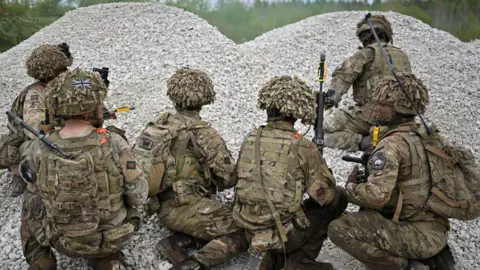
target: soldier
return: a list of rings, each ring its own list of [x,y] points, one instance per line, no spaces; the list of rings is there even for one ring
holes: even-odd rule
[[[364,106],[369,99],[371,90],[382,77],[390,74],[387,64],[385,60],[366,20],[362,20],[357,25],[357,29],[356,33],[363,45],[355,54],[343,62],[333,73],[332,81],[327,92],[330,100],[334,100],[335,108],[326,111],[324,126],[325,130],[325,146],[343,149],[349,151],[367,150],[371,145],[372,138],[369,134],[369,130],[372,125],[362,120],[361,116]],[[399,72],[411,72],[411,68],[409,60],[406,54],[400,49],[388,43],[392,41],[392,28],[390,22],[382,15],[372,15],[370,19],[384,49],[394,68]],[[346,93],[353,84],[353,99],[356,104],[345,109],[341,108],[337,108],[342,96]]]
[[[144,167],[150,184],[150,211],[155,212],[165,227],[176,233],[159,241],[157,247],[161,252],[173,265],[172,269],[192,269],[207,268],[226,261],[247,249],[247,245],[243,230],[234,223],[230,208],[210,198],[218,190],[233,187],[236,183],[235,162],[219,133],[200,117],[200,112],[203,106],[214,102],[215,94],[211,80],[205,72],[189,68],[180,68],[167,82],[167,94],[176,107],[176,113],[163,113],[156,122],[148,124],[137,141],[135,148],[136,153]],[[196,239],[208,243],[189,258],[187,248],[195,246]]]
[[[328,224],[343,213],[347,205],[346,194],[342,188],[337,188],[331,171],[313,143],[303,137],[295,130],[294,125],[298,118],[305,124],[312,124],[316,116],[314,95],[306,84],[296,77],[283,76],[273,78],[260,90],[258,102],[260,108],[267,111],[267,124],[251,132],[242,144],[237,165],[238,175],[238,183],[236,187],[236,204],[233,212],[234,220],[246,230],[247,239],[251,246],[250,250],[253,255],[267,253],[262,262],[263,266],[268,265],[270,270],[283,265],[282,260],[286,254],[286,269],[333,269],[331,264],[315,262],[326,236]],[[311,197],[303,202],[305,191]]]
[[[39,139],[29,141],[30,146],[23,151],[20,169],[23,177],[28,183],[28,190],[24,195],[21,224],[21,236],[23,252],[30,270],[44,269],[56,269],[56,259],[50,248],[55,248],[59,253],[72,257],[83,257],[88,259],[94,270],[120,269],[124,264],[124,259],[120,251],[128,242],[139,225],[140,216],[132,206],[142,205],[147,200],[148,184],[143,176],[143,172],[137,163],[133,150],[123,138],[102,128],[96,128],[98,122],[102,121],[103,103],[107,93],[107,89],[98,74],[76,69],[61,74],[47,85],[45,99],[45,107],[50,113],[50,120],[54,123],[64,123],[46,134],[47,138],[73,157],[62,156],[47,148]],[[59,118],[63,120],[52,121]]]
[[[40,124],[45,118],[45,112],[43,99],[45,86],[50,81],[66,70],[72,63],[73,59],[71,55],[67,43],[57,45],[42,45],[33,50],[26,63],[27,71],[28,75],[35,79],[36,81],[23,90],[17,97],[13,103],[11,110],[14,112],[27,123],[36,129],[40,128]],[[9,168],[13,173],[13,182],[10,192],[12,196],[16,197],[23,193],[26,186],[18,172],[18,165],[20,157],[19,148],[24,141],[29,139],[33,139],[33,136],[27,132],[25,134],[11,123],[8,123],[9,134],[3,135],[0,144],[0,168]]]
[[[407,269],[414,269],[416,262],[411,260],[428,258],[446,250],[449,221],[425,207],[424,203],[428,200],[431,186],[429,162],[420,137],[411,131],[420,131],[415,121],[416,112],[409,99],[402,91],[394,77],[390,75],[383,78],[373,90],[371,102],[366,105],[363,116],[365,120],[372,124],[376,122],[388,127],[388,131],[381,138],[368,160],[368,178],[366,183],[357,183],[358,166],[347,179],[346,188],[349,201],[368,210],[348,214],[332,222],[328,229],[328,235],[332,242],[372,269]],[[411,74],[398,74],[419,113],[423,113],[429,102],[428,92],[422,81]],[[432,269],[446,269],[437,267]]]

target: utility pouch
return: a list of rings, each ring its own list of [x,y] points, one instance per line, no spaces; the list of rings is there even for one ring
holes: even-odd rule
[[[172,185],[175,195],[175,204],[178,206],[184,205],[191,204],[197,201],[197,200],[201,198],[199,195],[202,188],[201,186],[196,184],[190,183],[184,180],[177,180],[179,181],[175,181]]]

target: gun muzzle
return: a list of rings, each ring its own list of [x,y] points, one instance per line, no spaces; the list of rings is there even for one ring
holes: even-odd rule
[[[343,155],[342,160],[349,162],[357,163],[362,164],[364,163],[364,160],[361,158],[349,156],[344,156]]]

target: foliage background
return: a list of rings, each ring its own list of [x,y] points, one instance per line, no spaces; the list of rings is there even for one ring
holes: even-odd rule
[[[436,28],[449,32],[463,41],[469,41],[480,38],[480,0],[374,0],[372,4],[365,0],[340,0],[336,1],[318,0],[304,0],[276,1],[269,3],[268,1],[256,0],[249,4],[240,0],[217,0],[215,4],[208,0],[164,0],[165,4],[179,7],[198,15],[216,27],[225,35],[237,43],[241,43],[251,40],[267,31],[319,14],[337,11],[359,10],[394,11],[414,17]],[[59,18],[68,11],[80,7],[84,7],[101,3],[122,2],[127,0],[0,0],[0,53],[7,50]],[[128,0],[128,2],[155,2],[147,0]]]

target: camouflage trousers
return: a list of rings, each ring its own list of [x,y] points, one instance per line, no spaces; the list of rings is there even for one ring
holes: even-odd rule
[[[444,226],[435,222],[402,222],[396,223],[384,217],[378,212],[371,210],[367,210],[349,214],[332,222],[328,229],[328,236],[332,242],[357,259],[372,269],[406,269],[408,263],[408,259],[422,259],[432,257],[441,251],[447,244],[448,229]]]
[[[174,199],[162,200],[158,215],[162,223],[169,229],[174,231],[183,233],[198,239],[209,241],[204,247],[194,253],[193,257],[205,267],[210,267],[227,261],[248,249],[248,245],[242,228],[238,227],[234,222],[232,216],[232,210],[219,202],[206,198],[199,198],[194,202],[180,206],[176,205]]]
[[[27,190],[24,194],[21,215],[20,235],[22,246],[22,250],[25,258],[28,264],[31,265],[40,258],[44,257],[53,256],[50,246],[46,245],[41,245],[39,241],[35,235],[40,235],[42,230],[42,222],[43,218],[46,214],[46,211],[40,196],[41,195],[32,193]]]
[[[285,245],[287,257],[292,257],[298,255],[299,253],[311,260],[315,260],[318,256],[325,240],[326,240],[328,227],[331,222],[341,216],[348,204],[347,196],[345,190],[340,187],[336,187],[335,196],[334,200],[328,205],[321,206],[315,201],[311,199],[307,199],[303,203],[304,212],[311,225],[305,229],[294,226],[293,230],[287,234],[287,241]],[[283,250],[277,249],[271,251],[275,253],[283,255]],[[247,238],[250,243],[252,235],[247,232]]]
[[[358,106],[351,106],[346,109],[336,108],[332,108],[325,112],[324,126],[325,132],[325,145],[326,147],[343,149],[349,151],[359,151],[359,145],[363,136],[368,136],[371,125],[361,119],[363,108]]]

